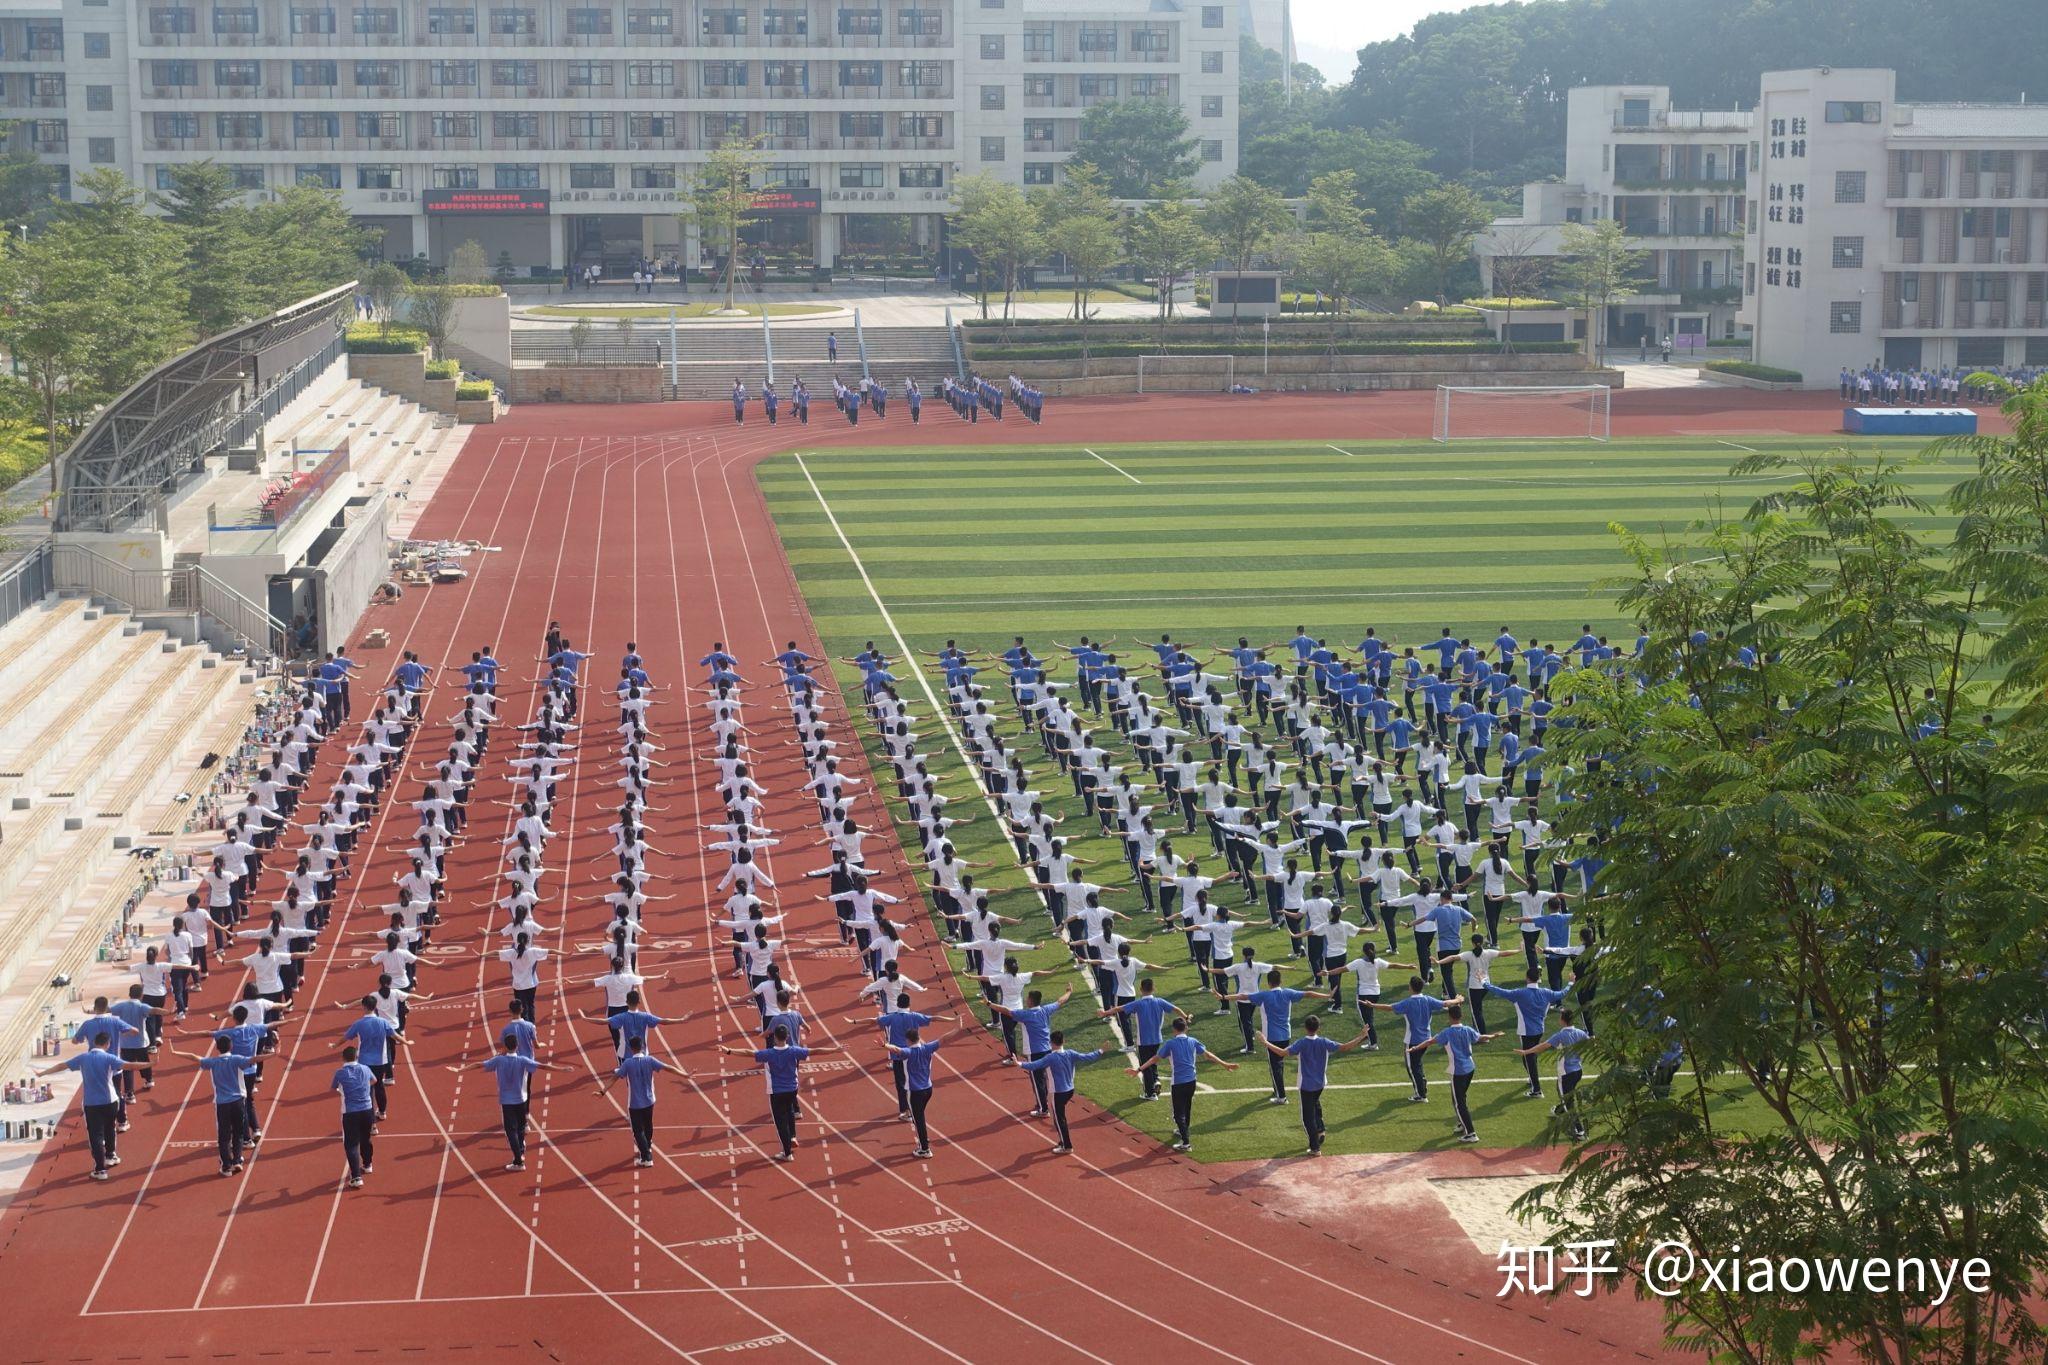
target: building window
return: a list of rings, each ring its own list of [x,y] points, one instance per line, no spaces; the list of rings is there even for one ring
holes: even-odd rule
[[[839,114],[839,136],[844,139],[880,139],[883,135],[883,115],[879,113],[844,113]]]
[[[1028,186],[1048,186],[1055,183],[1055,164],[1050,162],[1026,164],[1023,168],[1023,183]]]
[[[393,86],[398,82],[398,64],[391,62],[373,62],[359,61],[354,64],[353,76],[354,84],[359,87]]]
[[[477,82],[477,63],[473,61],[432,61],[430,65],[430,83],[437,87],[474,87]]]
[[[704,139],[714,144],[727,138],[745,138],[749,132],[748,114],[742,112],[723,111],[705,114],[703,118]]]
[[[216,115],[216,136],[223,141],[260,139],[263,135],[262,115],[252,113],[225,113]]]
[[[1914,208],[1903,208],[1895,211],[1895,235],[1901,238],[1918,238],[1921,234],[1921,210]]]
[[[2011,210],[2004,208],[1997,208],[1992,211],[1993,227],[1993,236],[1997,238],[2009,238],[2011,234]]]
[[[537,34],[537,16],[535,10],[528,8],[494,8],[489,13],[490,32],[494,35],[507,36],[531,36]]]
[[[764,134],[771,138],[805,141],[809,136],[809,114],[772,112],[765,116]]]
[[[84,41],[84,57],[91,59],[104,59],[110,57],[110,35],[105,33],[87,33],[83,35]]]
[[[943,13],[934,9],[907,9],[899,12],[897,30],[899,36],[914,37],[937,37],[943,34]]]
[[[607,113],[597,114],[573,114],[569,116],[569,132],[572,137],[583,141],[612,138],[615,126],[614,115]]]
[[[800,10],[770,9],[763,12],[762,32],[764,36],[789,37],[802,37],[808,34],[808,13]]]
[[[1054,122],[1050,120],[1035,120],[1027,119],[1023,125],[1023,136],[1027,145],[1026,150],[1045,150],[1050,148],[1036,146],[1035,144],[1050,144],[1054,138]]]
[[[1881,122],[1881,103],[1877,101],[1826,101],[1824,115],[1826,123],[1838,123],[1875,124]]]
[[[879,36],[882,32],[882,13],[880,9],[866,10],[857,10],[841,8],[837,16],[837,32],[843,36]]]
[[[160,6],[151,8],[149,12],[149,31],[156,35],[192,34],[196,32],[196,11],[189,7],[172,7]]]
[[[296,138],[307,139],[331,139],[340,137],[340,115],[336,113],[294,113],[293,118],[293,130]]]
[[[1131,33],[1130,51],[1137,52],[1163,54],[1169,52],[1171,45],[1171,36],[1168,30],[1160,28],[1139,28]]]
[[[253,88],[260,85],[260,63],[253,61],[216,61],[214,65],[214,84],[220,88]]]
[[[1049,76],[1025,76],[1023,92],[1027,99],[1052,99],[1054,95],[1054,78]]]
[[[1223,141],[1214,139],[1202,140],[1200,152],[1202,160],[1206,162],[1220,162],[1223,158]]]
[[[704,84],[709,87],[746,87],[749,82],[749,63],[743,62],[718,61],[704,63],[702,68]]]
[[[1219,51],[1205,51],[1200,54],[1200,71],[1205,74],[1220,74],[1223,70],[1223,53]]]
[[[1860,301],[1834,302],[1830,306],[1830,332],[1837,334],[1851,334],[1860,333],[1861,327],[1862,305]]]
[[[763,87],[806,88],[808,84],[808,63],[799,61],[765,61],[763,65]]]
[[[1078,42],[1078,50],[1085,53],[1113,54],[1117,51],[1116,30],[1112,27],[1085,25],[1079,29]]]
[[[356,168],[357,189],[394,189],[403,187],[402,169],[394,165],[362,164]]]
[[[935,189],[943,186],[943,167],[936,165],[904,165],[899,168],[899,188],[922,188]]]
[[[1223,7],[1219,5],[1204,5],[1201,11],[1201,27],[1208,29],[1219,29],[1223,27]]]
[[[943,115],[906,113],[899,116],[898,125],[898,136],[905,139],[938,139],[944,136],[944,119]]]
[[[569,169],[569,183],[571,189],[613,189],[616,183],[614,166],[607,164],[572,164]]]
[[[115,155],[114,139],[109,137],[94,137],[88,139],[88,159],[91,164],[112,164]]]
[[[258,10],[253,7],[214,7],[211,18],[212,30],[215,34],[252,35],[258,33]]]
[[[371,8],[358,8],[352,11],[352,31],[359,35],[395,35],[398,31],[398,10],[393,7],[375,7]]]
[[[360,139],[376,139],[397,140],[403,136],[402,115],[394,113],[358,112],[355,116],[355,136]]]
[[[436,138],[471,139],[479,135],[479,116],[474,113],[437,113],[431,116],[431,132]]]
[[[478,189],[478,174],[475,165],[444,165],[431,168],[432,187],[438,189]]]
[[[458,36],[473,36],[476,31],[476,11],[472,8],[433,7],[427,10],[427,32],[431,35]]]
[[[1832,241],[1831,265],[1838,269],[1860,269],[1863,263],[1864,239],[1860,236],[1835,236]]]
[[[1860,171],[1837,171],[1835,177],[1834,203],[1842,204],[1860,204],[1865,202],[1866,192],[1866,172]]]
[[[1220,118],[1223,114],[1223,96],[1204,96],[1201,100],[1200,111],[1203,118]]]
[[[584,62],[571,62],[568,67],[567,83],[570,88],[608,88],[613,86],[614,68],[611,62]]]
[[[338,82],[338,63],[330,60],[302,60],[293,62],[291,68],[292,82],[295,87],[334,87]]]
[[[1899,284],[1899,296],[1901,301],[1917,303],[1919,299],[1919,277],[1915,274],[1908,274],[1900,277]]]
[[[839,63],[838,82],[841,87],[870,87],[879,88],[882,84],[882,64],[878,62],[843,62]]]
[[[629,87],[640,89],[669,89],[675,84],[674,63],[666,61],[628,63]]]
[[[1141,75],[1132,77],[1130,81],[1130,92],[1133,97],[1167,97],[1170,92],[1169,78],[1162,76]]]
[[[194,87],[198,82],[196,61],[154,60],[149,63],[151,84],[161,87]]]
[[[152,131],[155,138],[162,140],[180,140],[196,138],[198,134],[198,115],[194,113],[157,113],[152,116]]]
[[[1027,26],[1023,33],[1023,52],[1027,60],[1035,59],[1050,60],[1055,53],[1055,39],[1054,30],[1049,26]]]
[[[335,11],[331,8],[293,8],[290,12],[290,32],[295,35],[333,35],[337,31]]]
[[[880,164],[850,163],[841,165],[839,169],[839,186],[844,189],[876,189],[884,187],[883,168]]]
[[[1745,293],[1751,295],[1756,294],[1757,284],[1757,266],[1753,263],[1746,263],[1745,268]]]
[[[87,86],[86,91],[86,107],[89,112],[107,112],[113,109],[112,86]]]
[[[1005,161],[1005,139],[1001,137],[991,137],[985,136],[980,139],[980,160],[985,163]]]
[[[611,34],[614,15],[609,9],[573,8],[568,11],[568,32],[575,36],[593,36]]]
[[[910,61],[899,63],[899,85],[908,88],[935,88],[944,84],[944,63],[929,61]]]
[[[980,58],[986,61],[1000,61],[1005,59],[1005,40],[1002,34],[985,34],[980,37]]]
[[[541,173],[539,165],[534,163],[501,163],[494,166],[494,187],[500,189],[534,189],[540,187]]]
[[[725,9],[705,12],[702,22],[702,32],[708,36],[745,36],[748,31],[748,15],[745,10]]]
[[[1105,99],[1113,99],[1117,97],[1119,88],[1118,77],[1111,75],[1083,75],[1078,78],[1078,92],[1080,97],[1084,99],[1100,98]]]
[[[672,10],[665,9],[628,10],[628,33],[633,35],[650,36],[670,36],[674,30],[674,15]]]
[[[328,163],[298,164],[294,169],[294,182],[299,185],[336,190],[341,189],[341,169],[338,164]]]
[[[540,62],[491,62],[491,85],[517,85],[534,86],[540,84]]]
[[[493,136],[501,138],[537,138],[539,134],[539,114],[535,112],[501,112],[493,114]]]
[[[768,167],[763,178],[764,185],[792,188],[812,188],[811,168],[806,165],[779,164]]]
[[[670,190],[676,188],[675,168],[666,166],[642,166],[633,166],[630,171],[631,188]]]

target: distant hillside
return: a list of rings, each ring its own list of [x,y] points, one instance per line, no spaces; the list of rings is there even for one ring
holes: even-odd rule
[[[1899,72],[1901,98],[1911,100],[2048,100],[2048,6],[2041,0],[1533,0],[1430,16],[1408,35],[1365,47],[1350,84],[1335,91],[1335,124],[1390,131],[1425,148],[1438,172],[1500,188],[1561,170],[1565,92],[1575,85],[1640,82],[1670,85],[1679,105],[1745,109],[1754,103],[1760,71],[1819,65],[1893,67]]]

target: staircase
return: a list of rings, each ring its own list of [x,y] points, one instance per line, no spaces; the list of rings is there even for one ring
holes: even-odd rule
[[[696,323],[676,328],[676,382],[668,391],[673,399],[716,400],[728,397],[736,378],[756,395],[768,369],[762,327],[757,323],[726,325]],[[854,385],[861,375],[858,343],[850,321],[832,326],[773,325],[777,390],[785,394],[800,377],[815,395],[829,393],[832,378]],[[520,328],[512,333],[514,363],[523,367],[580,361],[593,365],[660,365],[666,382],[670,359],[667,326],[659,323],[638,327],[632,344],[621,343],[615,327],[599,328],[580,356],[568,342],[568,328]],[[869,374],[899,392],[904,379],[915,378],[930,393],[939,379],[955,372],[950,334],[945,327],[866,328]],[[838,335],[838,363],[826,361],[827,332]]]

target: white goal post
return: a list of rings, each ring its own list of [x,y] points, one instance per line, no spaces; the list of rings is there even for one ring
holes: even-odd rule
[[[1611,385],[1556,386],[1438,386],[1437,392],[1432,439],[1438,442],[1471,439],[1587,439],[1604,443],[1610,437]]]
[[[1233,389],[1235,356],[1231,355],[1141,355],[1137,359],[1137,393],[1180,392],[1228,392]]]

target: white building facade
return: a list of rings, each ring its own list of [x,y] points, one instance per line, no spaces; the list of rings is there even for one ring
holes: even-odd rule
[[[468,239],[523,271],[675,255],[696,261],[694,233],[680,220],[694,163],[727,138],[757,138],[772,162],[751,241],[782,262],[830,267],[848,255],[925,255],[938,248],[958,178],[988,171],[1024,185],[1052,184],[1089,106],[1129,96],[1167,99],[1184,107],[1203,156],[1198,184],[1213,184],[1236,170],[1238,0],[431,0],[15,0],[0,7],[0,117],[19,120],[14,139],[73,178],[94,165],[113,166],[153,191],[177,163],[215,159],[252,195],[307,181],[336,188],[354,217],[381,233],[385,257],[441,260]]]
[[[1605,331],[1609,345],[1656,345],[1668,337],[1681,349],[1703,347],[1707,339],[1735,336],[1752,117],[1747,111],[1675,110],[1668,87],[1656,86],[1577,87],[1568,92],[1565,173],[1562,181],[1525,185],[1521,215],[1497,220],[1474,243],[1487,291],[1495,293],[1491,265],[1502,252],[1556,258],[1565,225],[1611,219],[1619,221],[1645,259],[1643,287],[1612,304]]]
[[[1831,387],[1840,368],[1977,368],[2048,365],[2048,106],[1898,104],[1892,71],[1819,69],[1764,74],[1749,181],[1750,221],[1741,318],[1753,328],[1758,361],[1802,373],[1810,387]]]

